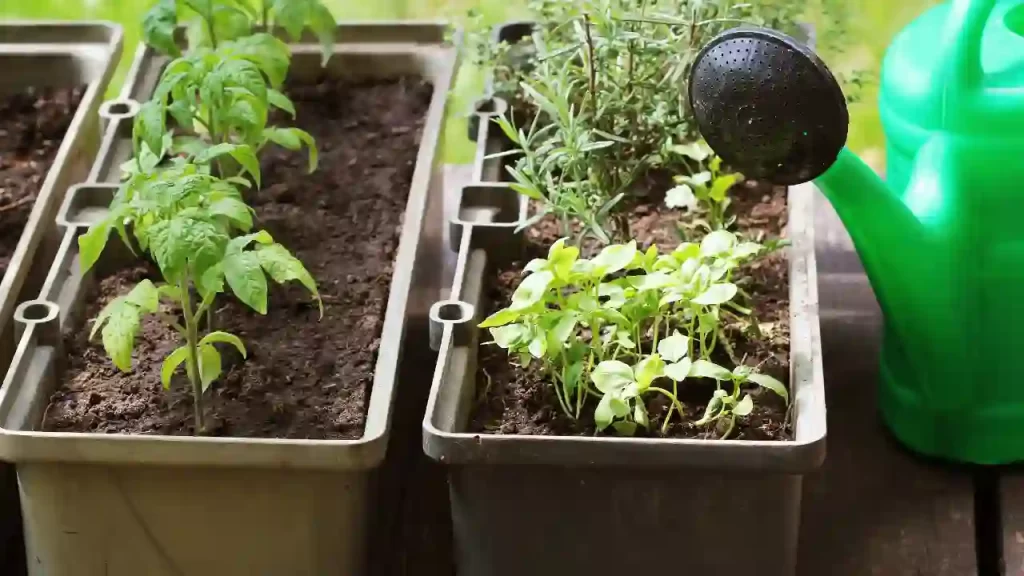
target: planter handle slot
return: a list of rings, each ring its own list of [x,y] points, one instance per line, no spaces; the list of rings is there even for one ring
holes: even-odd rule
[[[136,100],[129,98],[106,101],[100,105],[99,112],[100,117],[106,121],[113,121],[130,119],[134,118],[140,109],[140,105]]]
[[[445,326],[451,326],[453,345],[462,345],[472,337],[472,332],[476,327],[469,322],[475,317],[475,306],[465,302],[452,300],[441,300],[432,305],[429,312],[430,324],[430,346],[435,351],[440,350]]]
[[[480,135],[481,120],[485,125],[493,118],[502,116],[508,111],[508,105],[507,101],[499,97],[493,96],[487,98],[483,98],[476,101],[473,106],[473,113],[469,116],[468,123],[468,136],[471,141],[477,142]]]
[[[31,330],[35,337],[37,344],[55,349],[55,358],[63,358],[63,342],[60,325],[60,305],[47,300],[30,300],[22,303],[17,307],[14,313],[17,340],[20,340],[26,330]]]

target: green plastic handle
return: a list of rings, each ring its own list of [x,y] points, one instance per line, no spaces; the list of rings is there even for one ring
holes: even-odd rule
[[[944,93],[944,103],[941,126],[945,128],[957,128],[960,123],[969,121],[969,116],[959,113],[969,105],[969,101],[978,91],[984,78],[981,56],[983,32],[996,5],[996,0],[952,0],[950,9],[943,32],[940,49],[944,55],[941,59],[944,69],[936,78],[943,85],[938,88]]]

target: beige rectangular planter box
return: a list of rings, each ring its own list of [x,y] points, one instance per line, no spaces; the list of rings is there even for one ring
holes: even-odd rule
[[[428,386],[429,375],[399,383],[399,375],[416,374],[415,367],[431,361],[425,344],[429,304],[438,297],[441,228],[440,141],[446,102],[456,66],[456,50],[444,42],[445,25],[438,23],[340,25],[327,74],[344,77],[419,74],[434,84],[406,209],[382,334],[383,345],[379,351],[363,437],[356,440],[336,441],[52,433],[36,431],[51,393],[60,383],[63,356],[60,330],[81,326],[82,295],[93,276],[79,274],[76,237],[104,213],[116,186],[119,164],[130,156],[132,115],[151,92],[167,59],[140,47],[122,97],[104,108],[109,122],[91,181],[76,188],[57,217],[63,237],[54,260],[34,262],[48,274],[38,299],[19,308],[18,316],[23,333],[0,395],[0,457],[17,465],[30,574],[40,576],[241,576],[264,575],[315,576],[366,574],[368,526],[374,519],[373,497],[377,471],[385,460],[397,387]],[[315,42],[293,44],[292,76],[320,74],[320,51]],[[110,266],[124,255],[109,249],[98,267]]]

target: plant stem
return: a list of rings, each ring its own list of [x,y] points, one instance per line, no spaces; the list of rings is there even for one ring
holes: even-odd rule
[[[592,114],[597,115],[598,111],[596,85],[596,74],[595,51],[591,33],[591,22],[588,14],[584,14],[585,34],[588,49],[589,71],[589,90],[593,109]]]
[[[192,387],[194,406],[195,429],[197,435],[202,435],[205,431],[205,426],[202,407],[202,388],[198,362],[198,334],[195,317],[192,308],[191,297],[189,289],[190,283],[186,273],[179,285],[185,322],[186,340],[186,345],[188,352],[187,363],[187,372]]]
[[[673,402],[672,407],[676,408],[681,416],[684,412],[683,411],[682,405],[677,398],[677,395],[662,388],[656,387],[652,387],[647,390],[658,392],[669,398]],[[666,416],[665,422],[663,423],[662,430],[663,435],[667,430],[668,424],[670,420],[671,412],[671,407],[670,412]]]
[[[261,23],[265,31],[269,32],[269,11],[268,0],[263,0],[261,3]]]
[[[212,48],[216,50],[217,44],[217,39],[215,29],[212,8],[211,12],[203,15],[205,22],[206,22]]]

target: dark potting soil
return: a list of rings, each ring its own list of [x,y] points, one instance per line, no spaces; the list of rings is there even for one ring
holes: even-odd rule
[[[277,148],[266,150],[262,162],[264,189],[250,196],[258,223],[302,261],[317,281],[326,308],[322,321],[306,290],[297,285],[271,285],[267,316],[261,316],[231,297],[221,297],[215,314],[216,328],[236,334],[244,341],[250,356],[244,361],[231,347],[222,347],[225,374],[205,393],[207,433],[220,436],[325,439],[355,439],[362,434],[403,216],[432,88],[419,78],[361,83],[325,81],[314,84],[288,84],[286,90],[298,109],[294,124],[314,135],[320,151],[320,169],[308,176],[306,155]],[[161,387],[160,370],[163,359],[180,344],[178,336],[150,316],[142,322],[130,373],[120,373],[107,358],[98,337],[90,344],[86,328],[65,336],[70,364],[64,386],[53,395],[43,422],[44,430],[178,435],[193,434],[192,397],[185,375],[178,373],[169,392]],[[103,305],[143,278],[158,279],[153,266],[141,263],[104,278],[90,296],[86,318],[93,319]]]
[[[562,412],[551,385],[535,367],[525,370],[510,363],[506,351],[481,338],[477,379],[479,398],[470,423],[470,431],[494,434],[540,435],[595,435],[592,402],[579,421],[572,420]],[[738,325],[727,325],[726,332],[734,347],[734,356],[743,362],[777,378],[788,386],[789,356],[789,325],[788,262],[784,251],[779,251],[744,267],[742,275],[749,280],[740,287],[749,293],[762,336],[751,334]],[[786,236],[787,202],[785,189],[743,184],[732,188],[730,213],[738,217],[733,229],[746,239],[758,241]],[[549,218],[528,230],[525,259],[498,271],[483,297],[489,306],[487,314],[506,306],[512,294],[523,278],[522,269],[531,258],[545,257],[550,246],[560,235],[557,223]],[[750,387],[755,406],[751,415],[739,419],[730,438],[752,440],[789,440],[792,436],[785,402],[770,391]],[[675,225],[686,217],[678,211],[665,208],[662,199],[653,197],[635,204],[629,216],[632,234],[644,248],[656,243],[662,253],[670,252],[681,241]],[[665,436],[677,438],[711,438],[720,435],[713,427],[699,427],[693,424],[701,418],[715,388],[714,381],[688,381],[679,388],[679,398],[685,409],[685,418],[674,415]],[[652,436],[660,436],[660,426],[670,405],[660,397],[649,403]],[[714,359],[720,364],[731,368],[733,364],[719,345]]]
[[[85,88],[30,88],[0,97],[0,278],[5,274],[37,196],[84,94]]]

